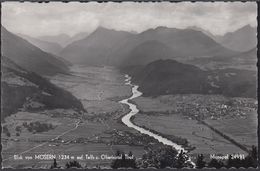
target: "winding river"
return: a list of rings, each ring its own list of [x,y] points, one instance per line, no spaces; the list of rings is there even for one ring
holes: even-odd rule
[[[160,142],[166,145],[167,145],[174,147],[179,153],[182,149],[183,152],[187,152],[184,148],[169,140],[157,134],[150,132],[150,131],[136,125],[131,122],[130,118],[139,112],[139,110],[136,105],[129,102],[129,100],[133,99],[142,95],[142,92],[138,91],[138,86],[131,83],[131,77],[127,75],[125,75],[126,79],[125,80],[126,83],[124,84],[132,86],[132,96],[128,98],[121,101],[120,102],[120,103],[128,105],[131,111],[122,118],[122,122],[127,126],[131,128],[133,128],[140,132],[140,133],[148,135],[156,139]]]
[[[130,109],[130,112],[128,113],[123,117],[122,118],[122,122],[127,126],[131,128],[133,128],[140,132],[140,133],[148,135],[156,139],[160,142],[166,145],[172,146],[174,148],[180,153],[181,151],[186,152],[187,152],[184,148],[177,144],[157,134],[150,132],[150,131],[136,125],[131,122],[131,117],[138,113],[139,111],[139,110],[136,105],[129,102],[129,100],[133,99],[142,95],[142,92],[138,91],[138,86],[131,83],[131,77],[127,75],[125,75],[126,79],[125,78],[125,83],[126,85],[130,85],[132,88],[132,96],[128,98],[121,101],[120,102],[120,103],[128,105]],[[194,167],[196,166],[194,162],[193,163],[189,157],[188,162]]]

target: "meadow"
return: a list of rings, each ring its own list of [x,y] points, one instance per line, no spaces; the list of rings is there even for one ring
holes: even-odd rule
[[[110,156],[115,154],[118,150],[127,153],[131,151],[138,159],[145,153],[144,149],[145,143],[140,146],[134,146],[131,142],[123,144],[110,143],[119,138],[113,134],[113,130],[120,130],[125,133],[131,133],[140,136],[138,132],[125,126],[121,121],[121,117],[126,114],[129,110],[126,106],[118,103],[119,100],[131,95],[131,88],[124,85],[124,76],[115,69],[102,67],[71,67],[72,75],[58,75],[50,78],[53,83],[71,92],[76,97],[80,99],[87,112],[79,114],[71,109],[64,110],[64,109],[47,110],[35,112],[19,112],[7,117],[4,124],[10,133],[10,138],[6,135],[2,135],[3,151],[3,167],[17,167],[21,168],[31,166],[34,168],[49,168],[54,160],[14,160],[14,155],[33,156],[36,154],[49,154],[77,156],[88,154],[92,154],[99,157],[102,154]],[[23,125],[24,122],[30,123],[38,121],[43,124],[49,124],[53,125],[53,129],[42,132],[30,132]],[[88,167],[103,166],[109,167],[112,160],[102,160],[79,160],[83,167],[87,165]],[[66,162],[71,161],[71,159],[57,159],[58,165],[65,167]],[[16,136],[17,131],[14,129],[18,126],[22,128],[18,136]]]
[[[160,96],[155,98],[147,97],[138,97],[132,101],[137,104],[141,112],[134,117],[133,122],[138,125],[143,126],[155,131],[159,132],[163,135],[168,136],[172,135],[186,139],[190,146],[197,147],[190,152],[194,156],[201,153],[209,158],[209,154],[220,154],[224,155],[229,154],[246,154],[246,152],[242,150],[215,132],[210,129],[199,121],[200,118],[206,119],[204,121],[228,136],[250,149],[252,145],[257,145],[257,137],[256,133],[257,129],[257,124],[256,111],[252,104],[255,100],[247,99],[243,99],[243,100],[249,104],[240,104],[241,108],[237,108],[237,111],[231,113],[220,108],[222,107],[230,101],[240,101],[241,99],[235,98],[231,99],[223,96],[205,95],[168,95],[164,96]],[[208,109],[209,111],[205,112],[204,107]],[[214,108],[214,111],[210,112],[211,108]],[[240,116],[239,112],[244,114]],[[234,107],[230,109],[228,110],[233,110]],[[243,107],[247,105],[250,107]]]

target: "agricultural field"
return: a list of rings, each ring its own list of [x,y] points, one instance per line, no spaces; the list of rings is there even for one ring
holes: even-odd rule
[[[123,98],[131,95],[131,90],[129,86],[124,85],[124,76],[118,70],[111,67],[92,67],[76,66],[72,66],[71,69],[72,75],[58,75],[51,78],[52,83],[53,83],[69,91],[76,97],[81,100],[103,100],[113,98]]]
[[[127,153],[131,151],[137,159],[142,157],[148,150],[163,146],[158,141],[124,125],[120,118],[129,112],[129,107],[117,102],[131,95],[131,87],[124,84],[125,77],[114,68],[98,67],[71,67],[72,75],[58,75],[51,78],[52,82],[58,86],[63,88],[70,92],[76,97],[80,99],[87,112],[83,113],[78,113],[71,109],[64,109],[46,110],[35,112],[27,112],[21,111],[6,118],[3,124],[5,131],[2,137],[3,151],[3,167],[22,167],[31,166],[34,168],[49,168],[53,162],[53,159],[43,160],[13,160],[14,155],[33,156],[40,154],[65,155],[65,159],[57,159],[58,165],[65,167],[66,162],[71,161],[71,158],[66,158],[66,155],[75,156],[79,156],[87,154],[100,157],[102,154],[110,156],[115,154],[118,150]],[[167,95],[154,98],[148,97],[139,97],[131,100],[131,102],[136,104],[140,112],[134,116],[132,121],[136,124],[147,128],[169,138],[187,140],[190,148],[191,159],[195,161],[198,154],[215,154],[246,153],[197,120],[203,120],[237,141],[248,147],[256,142],[255,132],[256,128],[256,103],[254,99],[244,98],[227,98],[223,96],[189,94],[191,95]],[[97,165],[101,167],[109,167],[112,160],[104,160],[98,159],[78,160],[83,167],[94,167]],[[238,124],[228,125],[229,122]],[[250,138],[253,141],[244,141]],[[250,127],[242,126],[244,125],[251,125]],[[241,129],[240,133],[235,131]]]
[[[127,109],[128,108],[117,102],[131,95],[131,87],[124,85],[125,78],[118,70],[111,67],[92,67],[76,66],[72,66],[71,71],[72,75],[58,75],[51,78],[51,82],[62,88],[63,88],[70,92],[76,97],[80,99],[89,116],[96,116],[96,118],[103,119],[113,116],[115,118],[119,117],[126,113]]]
[[[190,120],[183,117],[177,114],[173,115],[165,116],[161,115],[157,116],[148,116],[145,114],[136,114],[134,121],[137,125],[144,126],[153,130],[159,132],[164,135],[172,135],[183,138],[188,139],[189,145],[196,148],[189,153],[196,155],[202,153],[206,155],[213,154],[230,154],[239,152],[240,153],[244,153],[244,152],[217,134],[210,130],[210,129],[194,120]]]
[[[145,146],[149,145],[150,139],[145,140],[144,136],[133,129],[127,127],[121,121],[121,117],[126,114],[129,110],[126,106],[118,103],[119,100],[131,95],[131,88],[124,85],[124,76],[112,68],[86,67],[84,68],[72,68],[73,75],[59,75],[51,79],[53,83],[71,92],[75,96],[81,100],[83,105],[87,112],[79,114],[71,109],[64,109],[46,110],[35,112],[25,112],[21,111],[6,118],[3,124],[7,129],[2,138],[3,149],[2,151],[4,167],[19,167],[19,168],[31,166],[34,168],[49,168],[53,162],[53,159],[43,160],[14,160],[14,155],[31,156],[42,154],[64,155],[79,156],[87,154],[91,154],[94,156],[99,156],[102,154],[110,156],[115,154],[118,150],[127,153],[131,151],[136,158],[140,158],[145,152]],[[111,164],[112,160],[94,160],[91,159],[79,161],[82,166],[94,167],[97,165],[107,167]],[[58,165],[64,167],[66,163],[72,159],[57,159]],[[135,144],[135,138],[140,140],[139,144]],[[128,136],[127,141],[121,138]],[[157,141],[153,143],[159,144]]]
[[[216,120],[207,119],[206,122],[211,125],[215,128],[229,136],[233,138],[238,142],[249,148],[253,145],[257,145],[257,113],[258,112],[254,111],[250,113],[245,117],[243,118],[228,118]]]
[[[141,112],[134,117],[133,122],[138,125],[143,126],[167,136],[172,135],[183,138],[188,140],[190,146],[197,147],[189,153],[196,155],[200,153],[207,154],[230,154],[234,153],[247,154],[245,152],[218,134],[214,132],[205,125],[198,121],[203,120],[207,123],[238,142],[244,145],[249,149],[252,145],[256,145],[257,135],[256,136],[257,127],[256,102],[254,99],[240,98],[227,98],[223,96],[211,95],[197,95],[193,94],[189,95],[172,95],[160,96],[156,98],[146,97],[139,97],[132,100],[137,105]]]

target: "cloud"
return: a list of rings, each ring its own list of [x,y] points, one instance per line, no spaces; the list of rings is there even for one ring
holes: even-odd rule
[[[105,3],[99,3],[95,2],[85,3],[74,2],[66,3],[59,2],[41,3],[35,3],[27,2],[23,3],[17,2],[4,2],[2,5],[2,24],[12,32],[25,34],[37,37],[43,35],[54,35],[64,33],[72,35],[82,32],[91,32],[99,26],[103,26],[109,28],[117,30],[135,31],[140,32],[150,28],[154,28],[160,26],[183,28],[190,26],[197,26],[210,31],[214,34],[223,34],[227,32],[233,31],[247,24],[254,26],[256,26],[257,6],[255,2],[248,2],[244,3],[240,2],[198,2],[194,3],[188,2],[175,3],[165,2],[158,3],[146,2],[141,3],[131,2],[115,3],[111,2]]]

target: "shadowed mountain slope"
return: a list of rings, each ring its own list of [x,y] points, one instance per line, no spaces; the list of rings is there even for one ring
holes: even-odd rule
[[[15,113],[19,110],[32,111],[61,108],[64,109],[74,109],[77,111],[85,111],[80,101],[75,98],[72,94],[58,87],[51,83],[46,79],[32,72],[27,71],[22,68],[6,57],[2,56],[1,59],[1,67],[2,71],[1,84],[1,115],[2,120],[7,116],[11,114]]]
[[[144,96],[156,96],[170,94],[220,94],[228,96],[247,97],[251,97],[256,98],[256,72],[252,71],[245,70],[231,69],[213,70],[205,71],[199,68],[192,65],[186,64],[181,63],[174,60],[168,60],[159,60],[152,62],[147,65],[143,66],[133,66],[129,67],[121,68],[122,71],[131,75],[133,82],[139,85],[140,90],[144,93]]]
[[[49,53],[53,54],[58,55],[62,49],[62,47],[57,43],[45,41],[35,38],[25,35],[20,34],[17,36],[19,36],[25,39],[31,43],[32,44],[38,47],[42,50]]]
[[[54,75],[60,73],[64,74],[68,74],[69,70],[66,64],[62,61],[58,59],[54,56],[53,55],[43,51],[39,48],[30,43],[24,39],[17,36],[8,31],[3,27],[1,27],[2,47],[2,55],[6,56],[10,59],[15,63],[25,69],[29,71],[31,71],[41,75]]]

